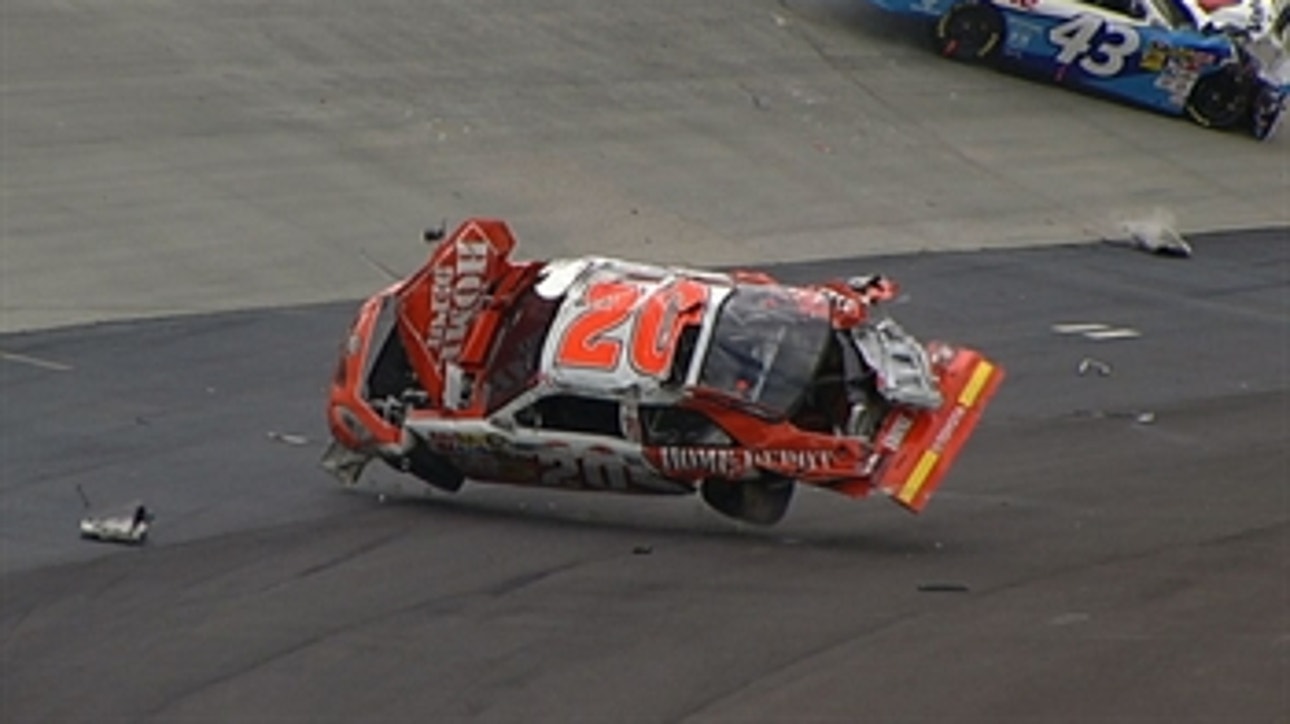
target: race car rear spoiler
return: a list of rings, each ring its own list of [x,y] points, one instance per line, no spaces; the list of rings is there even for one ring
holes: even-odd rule
[[[956,349],[939,377],[943,401],[939,407],[923,410],[902,410],[888,419],[877,437],[880,447],[893,451],[876,472],[874,484],[904,508],[916,513],[924,508],[976,426],[982,413],[1003,380],[1004,370],[974,350]]]

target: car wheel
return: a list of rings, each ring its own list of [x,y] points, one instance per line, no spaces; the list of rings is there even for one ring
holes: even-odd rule
[[[709,479],[704,481],[700,490],[703,500],[714,509],[726,516],[758,525],[772,525],[780,521],[786,513],[796,485],[793,480],[776,476],[766,476],[759,480],[743,481],[732,481],[721,479]]]
[[[940,18],[934,27],[933,35],[935,48],[942,56],[965,61],[983,61],[992,60],[998,52],[1004,34],[1004,20],[999,11],[989,4],[961,3],[953,7]]]
[[[1198,124],[1206,127],[1222,129],[1234,126],[1248,118],[1251,96],[1250,84],[1237,66],[1229,66],[1224,69],[1203,77],[1196,82],[1188,98],[1185,108],[1187,115]]]
[[[463,486],[464,475],[444,457],[434,453],[421,444],[417,444],[400,463],[401,470],[412,474],[433,486],[448,492],[456,492]]]

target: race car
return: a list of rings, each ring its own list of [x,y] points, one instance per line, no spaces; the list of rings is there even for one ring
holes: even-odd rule
[[[896,283],[877,275],[792,287],[756,271],[713,272],[591,256],[547,261],[513,261],[516,240],[503,220],[474,217],[449,234],[428,234],[437,244],[424,267],[364,302],[345,337],[330,390],[326,416],[333,438],[321,464],[345,484],[355,484],[369,461],[377,458],[446,492],[460,489],[465,480],[625,493],[674,495],[698,493],[711,508],[734,519],[768,526],[783,518],[797,484],[816,485],[853,498],[881,492],[911,512],[922,511],[973,430],[1004,375],[1001,367],[970,348],[918,341],[875,307],[896,294]]]
[[[1286,59],[1288,8],[1286,0],[869,0],[885,10],[929,19],[934,49],[947,58],[988,63],[1175,115],[1185,115],[1206,128],[1246,128],[1255,138],[1266,139],[1274,133],[1290,92],[1290,64]]]

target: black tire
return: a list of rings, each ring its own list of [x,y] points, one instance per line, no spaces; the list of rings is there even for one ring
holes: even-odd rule
[[[792,479],[769,476],[759,480],[743,481],[732,481],[721,479],[707,479],[701,486],[701,497],[711,507],[726,516],[757,525],[772,525],[780,521],[786,513],[796,485]]]
[[[1005,20],[997,9],[990,5],[969,2],[957,4],[939,18],[933,29],[933,39],[935,50],[944,57],[965,61],[993,61],[1000,49],[1005,31]]]
[[[401,459],[397,467],[419,478],[434,487],[450,492],[457,492],[462,486],[465,480],[463,473],[443,457],[432,452],[423,445],[417,444],[406,457]]]
[[[1188,116],[1199,125],[1209,128],[1224,129],[1234,127],[1249,118],[1253,90],[1247,77],[1237,66],[1233,65],[1199,79],[1193,88],[1186,103],[1185,110]]]

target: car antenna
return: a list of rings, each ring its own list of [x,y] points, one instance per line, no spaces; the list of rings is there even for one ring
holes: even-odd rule
[[[444,219],[437,228],[427,228],[423,234],[423,240],[427,243],[434,243],[442,240],[446,235],[446,219]]]

